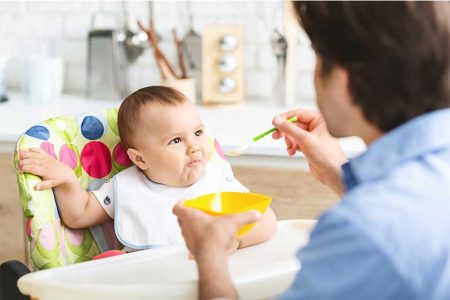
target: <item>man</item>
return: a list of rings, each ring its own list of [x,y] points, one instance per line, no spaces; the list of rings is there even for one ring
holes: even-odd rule
[[[293,2],[302,26],[310,38],[318,59],[314,78],[318,105],[321,113],[299,110],[284,114],[273,121],[278,130],[272,137],[276,139],[284,137],[290,156],[301,150],[307,157],[313,176],[342,196],[341,202],[321,216],[311,235],[309,244],[299,251],[298,256],[302,266],[291,287],[280,297],[287,299],[450,299],[450,108],[450,4],[446,2],[309,2],[305,3]],[[212,218],[200,212],[186,208],[180,203],[174,208],[187,244],[198,265],[200,298],[238,298],[227,273],[226,249],[232,244],[236,230],[242,225],[257,220],[259,216],[253,212],[221,218]],[[334,137],[360,136],[368,145],[367,152],[347,162]],[[292,124],[284,119],[297,114],[299,122]],[[197,234],[206,230],[211,234]]]

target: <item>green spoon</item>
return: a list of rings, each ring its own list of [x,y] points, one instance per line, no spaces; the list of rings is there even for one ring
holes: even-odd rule
[[[231,150],[228,151],[224,154],[227,156],[234,157],[239,156],[245,153],[247,150],[252,144],[252,143],[257,141],[271,133],[278,129],[274,127],[254,137],[247,143]],[[297,117],[295,116],[288,119],[291,122],[295,122],[297,121]]]

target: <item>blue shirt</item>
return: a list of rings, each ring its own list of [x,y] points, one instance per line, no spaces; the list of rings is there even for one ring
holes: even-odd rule
[[[343,165],[343,176],[346,192],[340,202],[321,216],[311,235],[309,244],[298,252],[297,256],[302,266],[290,288],[281,299],[341,299],[345,300],[356,299],[406,299],[411,300],[450,299],[450,109],[443,109],[419,116],[387,133],[372,143],[364,153]]]

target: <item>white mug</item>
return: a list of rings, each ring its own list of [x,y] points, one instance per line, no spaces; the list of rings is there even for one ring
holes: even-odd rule
[[[21,69],[22,77],[21,88],[27,99],[34,102],[48,102],[56,99],[61,95],[63,87],[64,66],[62,58],[58,57],[53,57],[42,55],[31,55],[23,60]]]

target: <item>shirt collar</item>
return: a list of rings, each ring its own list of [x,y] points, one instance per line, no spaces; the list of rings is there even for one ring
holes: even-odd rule
[[[439,149],[450,147],[450,132],[449,128],[450,120],[450,109],[442,109],[421,115],[399,126],[385,134],[373,142],[364,153],[352,159],[342,167],[343,171],[343,179],[347,190],[362,182],[368,181],[383,177],[399,164],[428,152]]]

